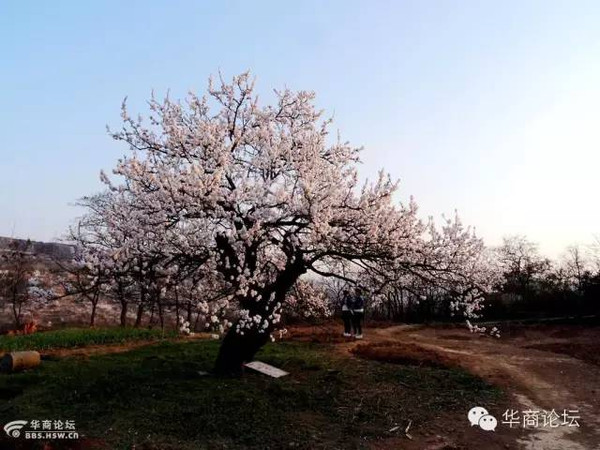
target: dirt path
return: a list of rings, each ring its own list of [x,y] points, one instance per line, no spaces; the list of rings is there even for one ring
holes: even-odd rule
[[[519,446],[524,449],[563,450],[577,450],[600,449],[600,367],[566,355],[523,347],[528,342],[521,339],[499,339],[478,335],[473,335],[466,330],[442,328],[429,328],[418,326],[395,326],[369,330],[369,338],[363,341],[342,343],[339,350],[355,352],[359,345],[384,345],[392,348],[396,345],[406,349],[422,349],[422,354],[436,354],[443,363],[457,365],[503,388],[513,395],[514,403],[511,407],[518,411],[531,410],[538,411],[554,409],[560,415],[566,410],[577,411],[579,427],[559,426],[555,428],[539,426],[534,428],[523,438],[518,439]],[[502,418],[498,417],[499,427],[509,427],[501,422]],[[544,345],[543,339],[537,339],[536,345]],[[547,339],[549,343],[557,340]]]

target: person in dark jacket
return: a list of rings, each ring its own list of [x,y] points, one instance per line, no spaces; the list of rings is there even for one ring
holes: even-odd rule
[[[360,287],[355,288],[355,293],[352,299],[351,305],[352,317],[352,323],[353,333],[356,339],[363,339],[362,328],[362,324],[364,317],[365,299],[362,292],[362,290]]]
[[[344,330],[343,337],[351,337],[352,312],[351,308],[352,306],[352,298],[348,290],[344,290],[342,294],[342,317],[344,324]]]

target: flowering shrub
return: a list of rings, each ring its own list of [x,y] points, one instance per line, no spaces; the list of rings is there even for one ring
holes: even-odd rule
[[[178,329],[181,334],[188,335],[193,335],[193,334],[190,330],[190,323],[187,321],[182,317],[180,317],[179,320],[179,325]]]
[[[472,324],[469,320],[466,320],[466,324],[468,328],[471,333],[476,333],[487,334],[487,327],[483,326],[483,327],[477,325]],[[494,326],[491,330],[490,329],[489,335],[493,337],[500,338],[500,332],[498,328]]]
[[[333,311],[333,306],[330,301],[324,287],[313,281],[309,281],[300,279],[292,289],[290,293],[286,298],[285,305],[285,309],[288,315],[304,319],[316,317],[328,317],[332,315]],[[280,318],[277,315],[274,323],[278,323]]]

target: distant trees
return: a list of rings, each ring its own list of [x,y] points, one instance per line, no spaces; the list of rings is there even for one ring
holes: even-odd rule
[[[195,265],[184,266],[177,263],[177,259],[169,260],[172,265],[165,265],[160,249],[150,253],[149,241],[141,239],[127,243],[136,247],[123,248],[128,236],[109,230],[108,226],[123,227],[130,226],[127,222],[130,218],[126,215],[113,215],[109,224],[106,220],[111,211],[114,195],[109,192],[81,199],[80,204],[89,211],[70,232],[68,239],[76,245],[78,258],[64,270],[69,274],[65,283],[70,293],[89,303],[91,308],[90,325],[94,324],[95,312],[99,301],[111,303],[119,310],[119,322],[121,326],[133,325],[137,327],[144,325],[165,327],[171,315],[175,315],[175,324],[182,316],[196,328],[199,324],[206,325],[199,311],[204,311],[211,317],[219,316],[222,321],[223,308],[219,300],[227,295],[210,274],[202,274],[194,271]],[[206,307],[205,302],[211,302],[212,307]],[[130,319],[131,313],[136,318]]]
[[[519,295],[525,302],[537,287],[539,282],[550,269],[551,265],[550,261],[546,258],[541,257],[537,249],[537,245],[529,241],[523,236],[511,236],[503,239],[503,243],[497,250],[497,256],[500,269],[504,278],[503,282],[502,291],[507,293]]]
[[[41,304],[53,294],[45,288],[34,266],[34,258],[29,251],[30,249],[30,241],[24,241],[14,240],[9,244],[8,251],[3,252],[0,256],[0,301],[4,306],[8,306],[12,313],[15,327],[18,329],[23,326],[23,314],[26,307],[33,307],[37,303]]]
[[[376,277],[363,277],[364,282],[375,295],[371,299],[370,309],[375,317],[408,322],[419,322],[431,320],[454,320],[475,319],[482,316],[485,297],[500,280],[495,254],[485,247],[481,240],[475,240],[470,229],[465,227],[456,216],[454,219],[446,219],[445,228],[449,236],[437,235],[433,232],[434,237],[430,243],[433,248],[444,248],[447,254],[442,261],[430,260],[438,269],[425,274],[410,272],[387,274],[383,283]],[[472,245],[466,246],[453,244],[454,239],[460,240],[467,239],[468,235]]]
[[[567,247],[559,259],[551,260],[540,255],[537,245],[523,236],[507,236],[499,247],[483,251],[478,262],[478,277],[487,277],[487,285],[494,287],[488,290],[483,301],[479,303],[470,303],[471,308],[478,304],[482,307],[474,312],[486,320],[568,316],[600,315],[600,266],[595,263],[600,247],[575,245]],[[456,314],[452,307],[452,297],[433,283],[423,283],[417,278],[405,276],[387,285],[381,294],[385,296],[385,301],[375,301],[371,303],[369,312],[373,318],[408,322],[463,320],[463,314]]]
[[[581,286],[581,294],[583,301],[583,308],[585,313],[600,315],[600,270],[598,270],[593,272],[589,271],[584,274]]]
[[[2,269],[0,272],[0,297],[9,305],[12,312],[15,325],[18,329],[22,326],[21,322],[23,307],[29,298],[28,290],[29,286],[29,279],[32,274],[32,267],[30,257],[26,252],[26,248],[21,248],[15,242],[9,252],[2,254],[1,258],[2,262]]]
[[[488,298],[488,318],[509,318],[542,317],[571,315],[580,316],[586,314],[600,314],[600,298],[597,294],[600,278],[600,270],[593,265],[590,253],[580,246],[569,246],[558,260],[552,261],[540,255],[535,244],[520,236],[504,238],[503,243],[497,250],[503,281]]]
[[[95,326],[98,305],[102,297],[103,290],[103,286],[98,275],[94,274],[93,267],[90,268],[79,260],[75,260],[67,264],[58,263],[58,269],[54,272],[58,280],[57,284],[60,285],[64,293],[61,297],[75,296],[76,300],[82,303],[89,303],[91,309],[89,323],[91,327]]]
[[[559,263],[564,271],[566,281],[571,289],[581,293],[583,288],[584,280],[586,276],[591,268],[589,262],[584,253],[578,245],[572,245],[567,248],[564,255]]]

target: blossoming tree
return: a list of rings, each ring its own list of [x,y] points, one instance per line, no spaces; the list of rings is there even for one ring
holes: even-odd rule
[[[151,262],[167,280],[182,269],[200,282],[208,277],[223,285],[227,295],[219,300],[237,312],[237,318],[225,336],[215,365],[218,373],[238,372],[244,362],[250,360],[276,327],[288,293],[307,272],[324,277],[341,277],[355,283],[347,270],[348,264],[358,269],[351,273],[369,274],[381,284],[407,273],[428,280],[454,284],[458,297],[470,302],[479,286],[470,283],[470,271],[481,249],[481,241],[458,223],[448,223],[439,230],[432,224],[425,224],[417,218],[417,207],[412,199],[405,205],[392,200],[398,184],[381,172],[376,182],[358,186],[356,166],[360,150],[328,135],[330,120],[324,120],[314,106],[312,92],[277,91],[274,105],[260,106],[249,75],[243,74],[229,82],[209,83],[208,95],[202,98],[191,93],[185,102],[151,99],[149,118],[132,118],[123,103],[123,128],[111,133],[114,138],[129,145],[132,154],[121,159],[113,170],[114,177],[100,175],[110,191],[110,200],[103,205],[96,231],[98,242],[111,242],[105,247],[112,265],[125,273]],[[214,315],[206,305],[210,322],[225,320]]]

